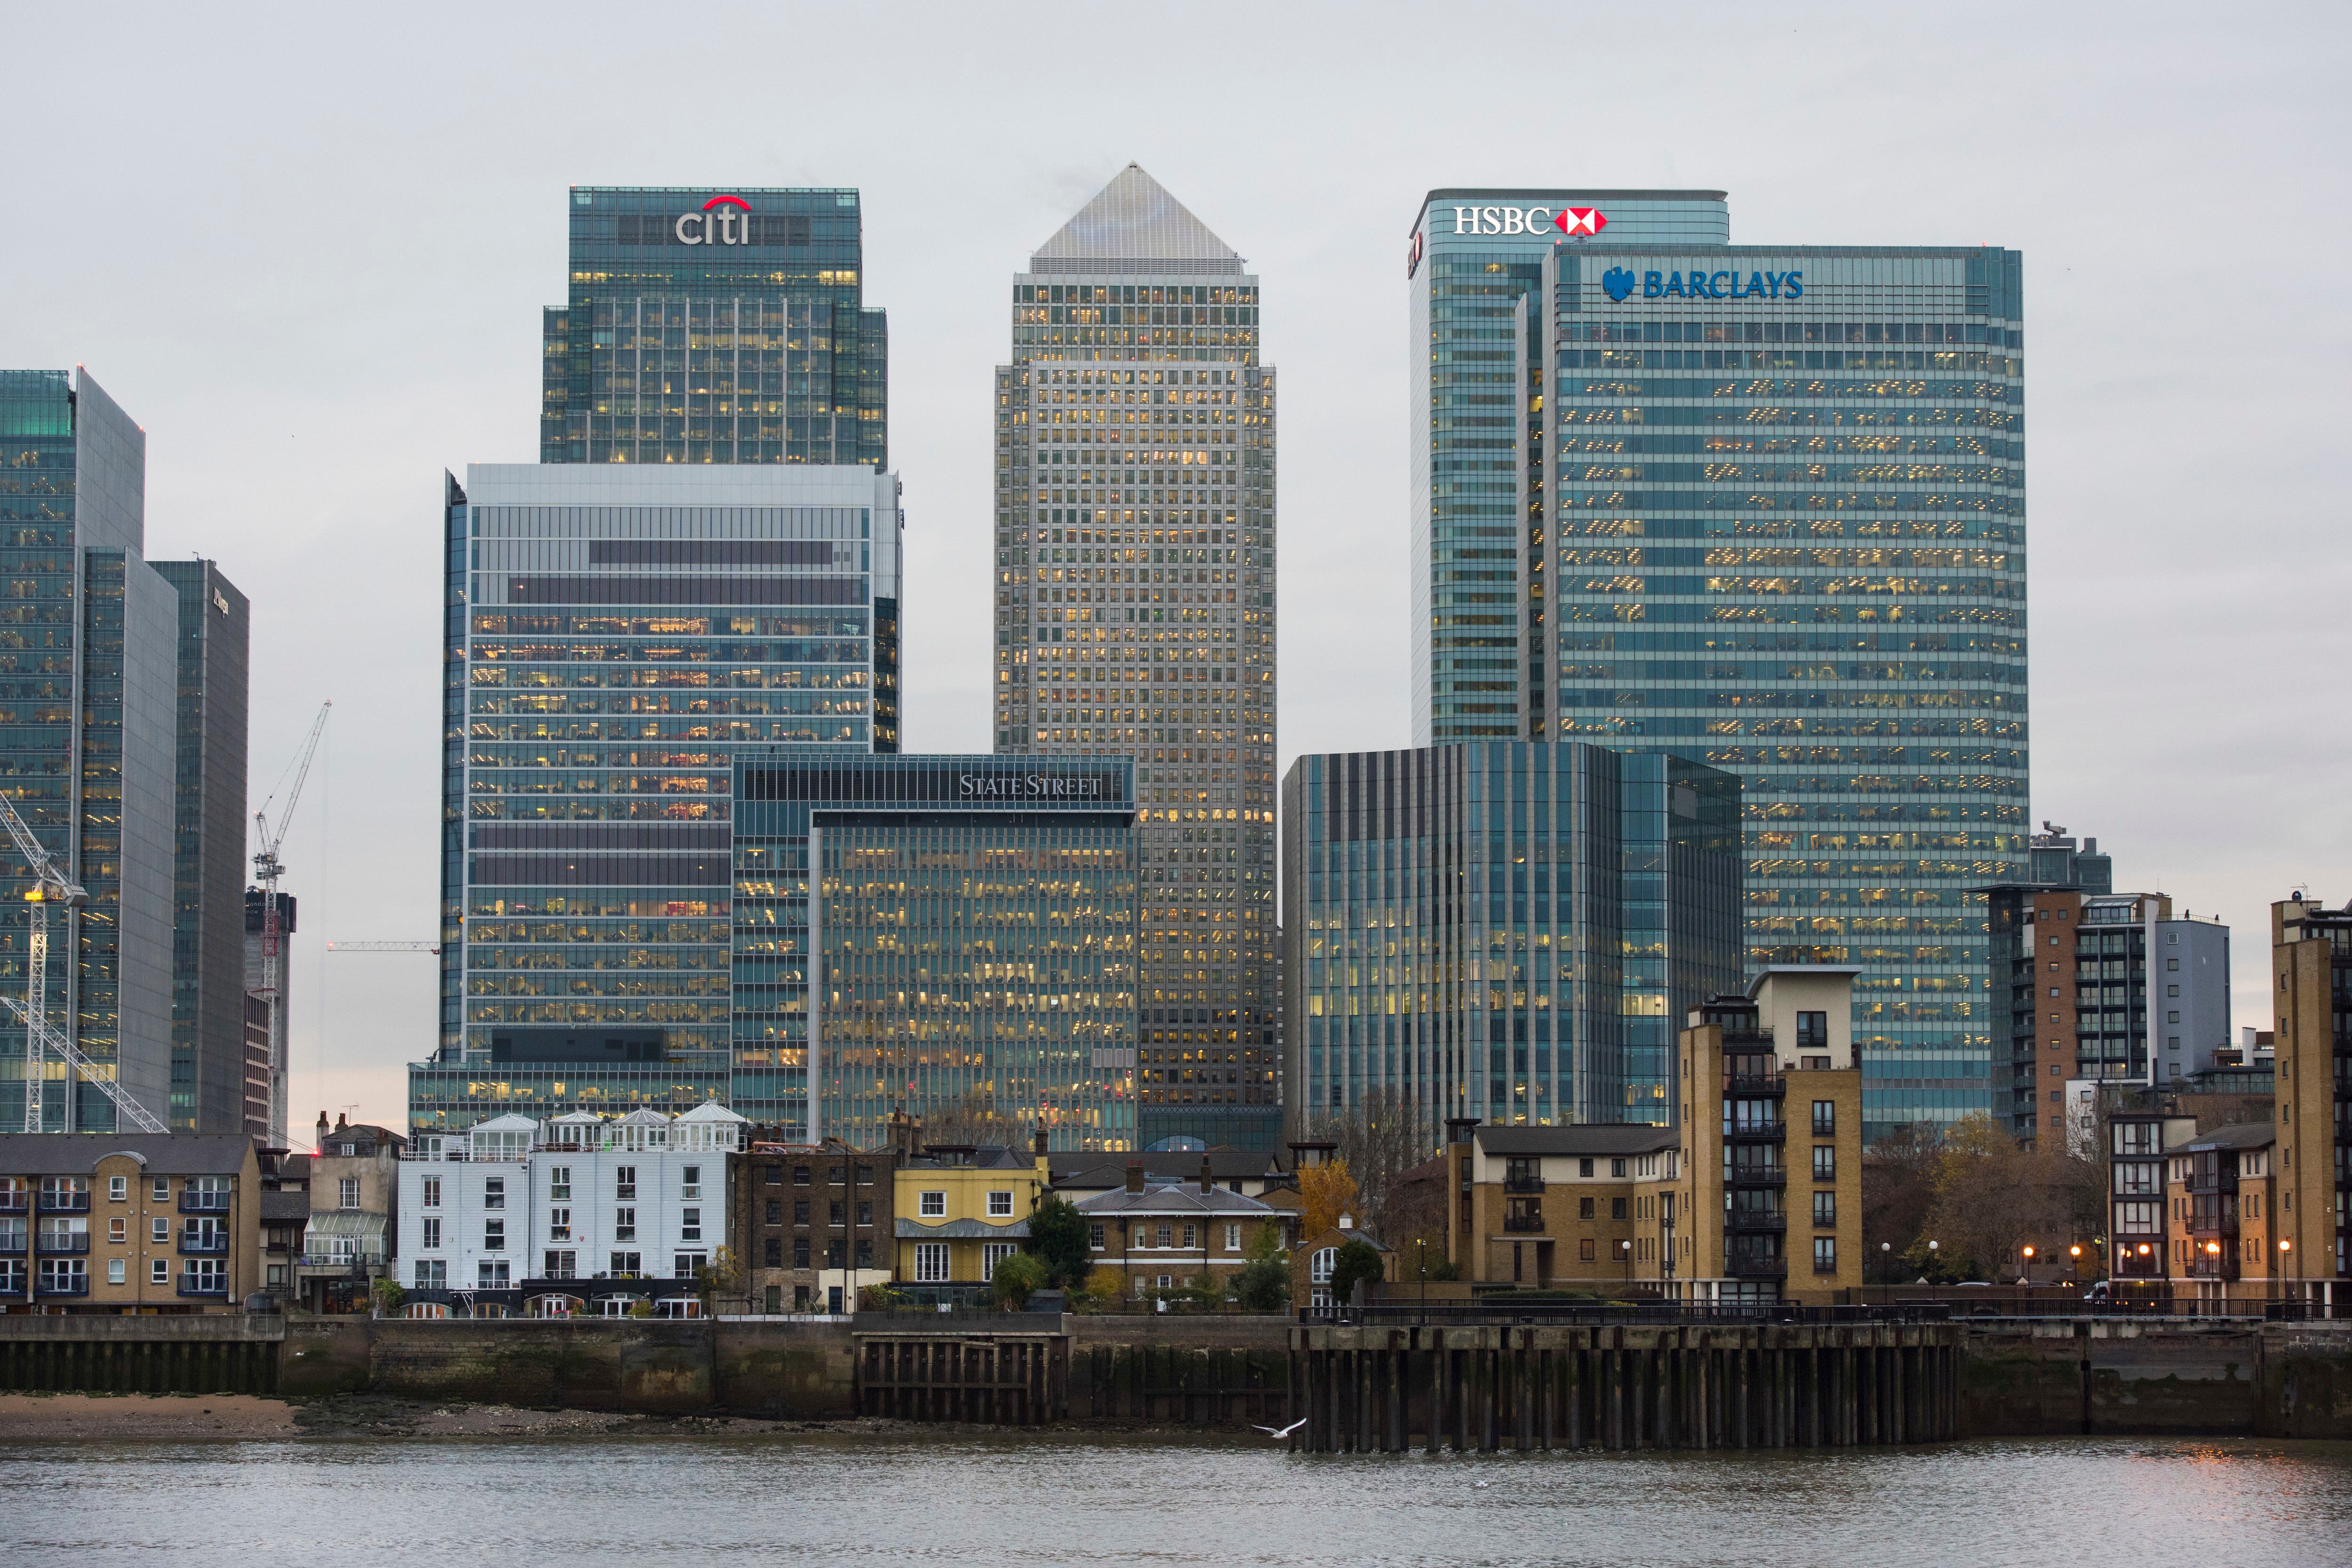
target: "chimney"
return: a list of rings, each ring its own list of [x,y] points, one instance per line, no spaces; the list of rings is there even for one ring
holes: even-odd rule
[[[1144,1189],[1144,1166],[1139,1158],[1129,1162],[1127,1167],[1125,1189],[1129,1194],[1141,1194]]]
[[[1343,1212],[1338,1218],[1338,1228],[1341,1230],[1352,1230],[1354,1227],[1354,1222],[1351,1215]]]
[[[1052,1181],[1047,1134],[1041,1127],[1034,1134],[1033,1140],[1034,1163],[1037,1179],[1041,1186],[1051,1186]]]
[[[1209,1155],[1204,1151],[1202,1160],[1199,1178],[1201,1193],[1204,1196],[1211,1194],[1215,1189],[1212,1170],[1212,1164]]]
[[[330,1132],[330,1128],[326,1113],[322,1109],[319,1115],[316,1129],[316,1146],[322,1153]]]
[[[336,1119],[335,1129],[339,1133],[347,1129],[347,1118],[344,1113],[339,1113]]]

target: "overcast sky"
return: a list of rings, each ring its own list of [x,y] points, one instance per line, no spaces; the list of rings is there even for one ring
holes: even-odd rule
[[[907,494],[907,748],[988,749],[989,371],[1005,356],[1009,275],[1126,161],[1138,161],[1239,252],[1264,282],[1264,353],[1280,371],[1281,752],[1408,745],[1404,243],[1422,193],[1452,184],[1725,188],[1738,243],[2000,244],[2024,251],[2035,815],[2102,839],[2122,887],[2159,889],[2235,926],[2238,1021],[2268,1025],[2267,904],[2296,885],[2347,900],[2344,499],[2325,490],[2326,452],[2344,449],[2347,329],[2347,9],[2340,5],[979,5],[16,6],[7,17],[7,154],[0,189],[0,367],[85,366],[147,428],[149,558],[213,556],[254,602],[252,792],[257,805],[327,697],[336,717],[284,854],[302,913],[294,968],[294,1121],[327,1107],[399,1125],[408,1062],[435,1042],[430,958],[321,956],[321,942],[435,935],[441,471],[536,457],[540,308],[563,300],[568,184],[854,185],[864,194],[866,298],[891,318],[890,451]]]

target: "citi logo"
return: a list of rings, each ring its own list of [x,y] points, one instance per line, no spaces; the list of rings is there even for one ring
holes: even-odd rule
[[[739,196],[728,194],[716,196],[705,203],[700,212],[682,214],[677,219],[674,232],[678,242],[688,246],[702,245],[749,246],[751,242],[749,202]]]

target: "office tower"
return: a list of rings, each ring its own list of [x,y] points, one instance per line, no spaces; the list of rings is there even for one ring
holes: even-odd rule
[[[2347,1189],[2352,1187],[2352,904],[2334,911],[2300,892],[2273,905],[2273,982],[2278,1166],[2292,1194],[2274,1221],[2288,1298],[2326,1304],[2326,1316],[2340,1314],[2347,1295],[2339,1286],[2352,1272],[2352,1216],[2347,1216]]]
[[[177,594],[177,719],[173,806],[173,919],[170,1107],[165,1121],[175,1132],[257,1134],[275,1147],[285,1147],[283,1122],[247,1125],[243,903],[246,838],[249,606],[245,597],[209,559],[153,563]]]
[[[279,893],[278,903],[280,955],[278,968],[276,1006],[256,997],[254,1003],[263,1010],[260,1023],[268,1046],[259,1055],[263,1081],[260,1094],[273,1146],[284,1147],[290,1130],[288,1111],[290,1051],[289,1023],[293,1008],[291,990],[294,981],[292,942],[297,931],[298,900],[294,894]],[[267,891],[249,885],[243,894],[242,980],[248,996],[264,989]],[[254,1075],[253,1017],[249,1009],[247,1017],[248,1080]],[[247,1098],[254,1098],[254,1090],[248,1082]]]
[[[922,756],[796,758],[779,747],[739,756],[733,814],[736,900],[734,916],[735,1103],[778,1107],[784,1124],[866,1148],[883,1143],[894,1111],[913,1114],[940,1141],[1027,1144],[1042,1132],[1055,1149],[1126,1151],[1136,1148],[1138,842],[1131,764],[1124,758]],[[814,1118],[802,1098],[813,1080]],[[807,982],[814,954],[823,983]]]
[[[776,1041],[758,1037],[758,1079],[739,1094],[730,999],[732,771],[737,755],[896,750],[901,518],[896,476],[842,465],[471,465],[464,486],[447,482],[441,1036],[436,1060],[410,1067],[410,1122],[416,1132],[456,1130],[508,1111],[543,1118],[562,1110],[685,1112],[714,1097],[762,1122],[779,1122],[801,1107],[768,1066]]]
[[[1297,1136],[1380,1095],[1410,1104],[1432,1147],[1449,1117],[1536,1124],[1670,1122],[1678,1102],[1671,1053],[1678,1021],[1711,994],[1740,989],[1740,786],[1736,776],[1684,757],[1568,743],[1492,741],[1412,750],[1300,757],[1286,775],[1283,801],[1288,1113]]]
[[[1212,1145],[1269,1149],[1279,1136],[1274,964],[1275,561],[1275,371],[1259,363],[1258,282],[1235,253],[1139,167],[1130,164],[1035,252],[1013,284],[1011,361],[997,370],[995,750],[1003,755],[1131,757],[1143,818],[1141,1132],[1146,1148]]]
[[[666,463],[866,465],[877,473],[887,470],[887,316],[863,304],[862,232],[858,193],[834,189],[577,187],[571,189],[568,302],[545,311],[541,459],[543,463]]]
[[[49,1023],[157,1116],[167,1107],[172,1041],[175,594],[143,559],[143,432],[84,371],[0,371],[0,433],[8,459],[0,491],[0,545],[14,589],[0,625],[0,670],[19,716],[0,737],[0,787],[51,855],[89,894],[84,908],[51,911],[46,998]],[[42,1124],[48,1130],[113,1131],[117,1113],[104,1093],[51,1054],[41,1064]],[[25,1127],[26,1030],[0,1015],[0,1127]],[[0,932],[12,988],[24,987],[28,926],[21,894],[31,884],[28,868],[10,852],[6,920]]]
[[[1433,428],[1469,395],[1494,396],[1507,363],[1513,390],[1509,487],[1517,532],[1479,533],[1427,570],[1489,571],[1477,609],[1477,703],[1423,673],[1429,731],[1442,736],[1510,716],[1520,735],[1684,749],[1745,779],[1748,965],[1853,962],[1870,1137],[1914,1119],[1943,1124],[1988,1106],[1994,1039],[1982,885],[2023,875],[2028,789],[2021,256],[1992,247],[1731,246],[1720,193],[1434,193],[1416,223],[1415,370]],[[1502,484],[1500,447],[1482,455],[1456,423],[1417,527],[1446,520],[1447,485],[1473,486],[1484,530]],[[1476,342],[1463,312],[1497,329],[1501,298],[1513,298],[1509,329]],[[1490,622],[1506,597],[1517,609],[1516,642]]]
[[[2083,1088],[2102,1085],[2176,1086],[2211,1071],[2232,1048],[2229,927],[2214,919],[2175,915],[2171,897],[2159,894],[2090,894],[2077,887],[2035,883],[1999,883],[1985,889],[1994,963],[1996,1051],[1990,1111],[2022,1138],[2063,1132],[2067,1105],[2079,1102]]]

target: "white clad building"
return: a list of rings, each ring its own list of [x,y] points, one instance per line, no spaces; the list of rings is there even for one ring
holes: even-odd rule
[[[677,1116],[642,1109],[611,1121],[582,1111],[541,1121],[516,1113],[491,1118],[461,1134],[426,1134],[414,1140],[400,1162],[399,1280],[418,1301],[517,1307],[538,1294],[608,1299],[624,1305],[633,1299],[675,1295],[712,1260],[727,1236],[728,1157],[741,1147],[747,1119],[711,1102]],[[566,1282],[549,1291],[541,1282]]]

